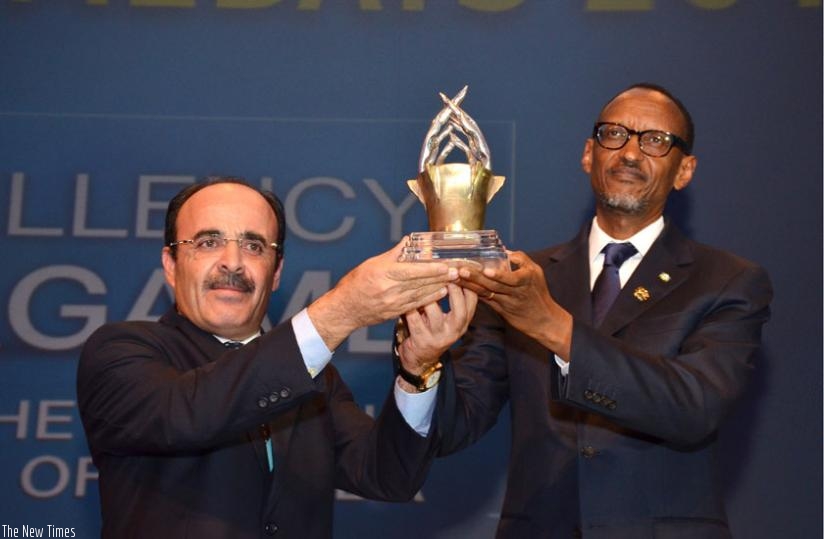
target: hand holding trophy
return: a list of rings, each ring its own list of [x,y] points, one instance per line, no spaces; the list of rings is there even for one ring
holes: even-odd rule
[[[451,99],[440,92],[444,107],[433,120],[425,137],[419,160],[419,176],[407,182],[410,188],[426,208],[430,232],[413,232],[401,256],[402,261],[430,261],[453,262],[457,265],[476,265],[486,267],[508,267],[507,255],[496,231],[483,229],[486,207],[506,179],[491,172],[491,156],[486,140],[476,123],[460,106],[468,90],[466,86]],[[445,163],[446,159],[456,147],[468,158],[466,163]]]

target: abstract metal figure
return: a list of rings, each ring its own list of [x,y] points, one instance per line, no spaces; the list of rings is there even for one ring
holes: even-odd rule
[[[425,206],[431,232],[457,232],[479,230],[483,227],[486,205],[503,184],[504,178],[491,173],[491,154],[487,143],[477,124],[460,106],[468,91],[468,86],[464,86],[452,99],[439,92],[444,107],[434,118],[425,136],[419,160],[419,176],[407,182],[410,188]],[[468,163],[446,163],[446,159],[455,148],[463,151]]]

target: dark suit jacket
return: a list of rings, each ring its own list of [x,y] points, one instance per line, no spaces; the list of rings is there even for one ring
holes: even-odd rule
[[[740,258],[686,239],[669,223],[625,286],[599,330],[591,327],[587,226],[571,242],[533,254],[534,259],[543,269],[552,296],[574,316],[569,376],[562,377],[551,352],[507,325],[488,307],[481,305],[461,347],[453,351],[440,394],[442,454],[451,453],[475,441],[494,424],[503,405],[510,403],[512,438],[507,490],[498,530],[498,538],[572,538],[577,527],[585,538],[623,539],[656,538],[729,538],[716,467],[716,431],[748,379],[773,291],[764,270]]]
[[[81,354],[78,373],[79,408],[92,456],[98,469],[104,538],[220,538],[235,539],[271,536],[293,538],[331,537],[334,488],[381,500],[406,501],[415,495],[423,481],[432,457],[431,442],[412,431],[399,413],[390,394],[376,423],[357,407],[349,390],[331,364],[313,380],[307,373],[290,323],[282,324],[239,350],[227,351],[218,341],[172,310],[158,322],[127,322],[103,326],[89,338]],[[275,456],[275,473],[269,473],[261,427],[271,430]]]

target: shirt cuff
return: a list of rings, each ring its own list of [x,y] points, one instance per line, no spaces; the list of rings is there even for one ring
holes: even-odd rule
[[[396,378],[394,389],[394,395],[396,403],[401,414],[409,426],[422,437],[426,437],[430,429],[432,416],[436,405],[437,388],[435,387],[420,393],[408,393],[401,388],[398,379]]]
[[[564,378],[568,375],[569,371],[569,362],[564,361],[557,355],[553,354],[555,359],[556,364],[559,366],[561,374]]]
[[[325,343],[318,333],[308,314],[305,308],[291,318],[291,322],[298,346],[307,369],[311,377],[315,378],[331,360],[333,353],[326,347]]]

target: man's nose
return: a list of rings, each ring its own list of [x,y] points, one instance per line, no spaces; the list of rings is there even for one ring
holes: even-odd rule
[[[234,240],[227,240],[221,251],[220,258],[220,265],[224,267],[231,272],[236,272],[243,269],[243,253],[239,242]]]
[[[640,147],[640,138],[635,134],[630,134],[627,141],[623,147],[619,149],[621,156],[628,161],[636,162],[641,159],[644,155]]]

